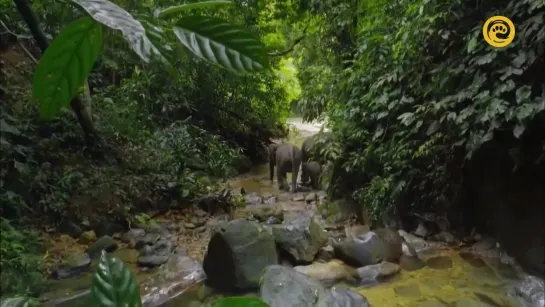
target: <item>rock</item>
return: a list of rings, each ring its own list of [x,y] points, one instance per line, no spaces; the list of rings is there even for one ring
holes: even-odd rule
[[[305,200],[308,204],[309,203],[316,200],[317,198],[316,193],[312,192],[306,195]]]
[[[165,306],[168,300],[195,284],[204,280],[206,276],[200,262],[185,255],[177,252],[182,249],[176,249],[175,252],[165,264],[158,269],[158,273],[144,283],[142,288],[149,289],[149,294],[142,297],[142,306]]]
[[[520,302],[522,306],[528,306],[545,307],[545,285],[544,280],[534,276],[526,275],[523,279],[516,284],[510,291]]]
[[[262,204],[262,198],[259,196],[255,192],[244,196],[246,204],[249,205],[257,205]]]
[[[82,222],[81,221],[81,225],[86,229],[89,229],[91,226],[91,224],[88,218],[84,218]]]
[[[428,248],[429,246],[428,242],[421,238],[417,237],[402,230],[398,230],[399,235],[408,243],[418,252],[420,252]]]
[[[355,225],[353,226],[349,226],[345,227],[345,234],[347,238],[356,238],[365,234],[370,231],[370,229],[369,225]]]
[[[125,243],[129,243],[132,242],[132,245],[135,245],[138,238],[144,237],[146,233],[144,229],[136,228],[132,228],[134,229],[131,229],[122,235],[121,240],[121,241]]]
[[[323,262],[327,262],[333,259],[334,259],[334,247],[329,244],[324,247],[321,248],[318,252],[316,256],[316,261]]]
[[[353,281],[357,275],[356,269],[347,265],[339,260],[335,260],[325,263],[316,262],[309,265],[303,266],[298,266],[294,267],[294,270],[307,276],[313,279],[321,282],[327,287],[333,286],[336,282],[347,280]]]
[[[294,257],[295,261],[300,262],[309,262],[313,261],[319,249],[327,244],[328,240],[328,234],[322,227],[318,225],[312,217],[303,215],[299,215],[285,225],[274,226],[272,230],[274,238],[278,245],[284,250]]]
[[[328,199],[327,198],[327,193],[324,191],[320,191],[318,192],[317,193],[317,197],[319,201],[322,200]]]
[[[365,266],[357,269],[357,273],[359,278],[359,286],[364,286],[368,287],[377,285],[378,284],[387,278],[392,276],[396,274],[400,271],[400,266],[396,264],[387,262],[382,262],[382,263],[371,265]]]
[[[95,241],[96,241],[96,235],[94,231],[92,230],[84,232],[83,232],[78,239],[78,243],[81,244],[87,245]]]
[[[425,238],[429,233],[428,229],[426,227],[423,222],[419,222],[417,229],[415,230],[414,235],[419,236],[417,237]]]
[[[404,241],[403,243],[402,241],[402,253],[404,256],[411,257],[418,257],[418,255],[416,251],[412,245],[411,244]]]
[[[91,263],[91,259],[87,253],[70,258],[68,261],[62,263],[58,268],[54,270],[53,275],[54,278],[61,279],[70,278],[89,271]]]
[[[318,307],[369,307],[370,305],[367,299],[363,296],[353,291],[346,289],[342,289],[332,288],[327,295],[319,300],[316,305]]]
[[[446,243],[450,245],[454,245],[458,243],[459,243],[459,241],[454,235],[449,232],[444,231],[434,235],[432,238],[433,240]]]
[[[278,263],[278,257],[273,236],[259,224],[242,219],[238,219],[226,223],[215,229],[208,246],[207,252],[205,256],[203,266],[207,276],[207,282],[213,287],[219,290],[248,289],[254,289],[258,287],[260,278],[265,267]]]
[[[146,267],[155,267],[167,262],[171,253],[173,250],[173,245],[171,241],[165,239],[161,239],[153,245],[147,245],[143,246],[140,252],[137,262],[139,266]]]
[[[334,245],[336,255],[347,262],[359,266],[364,266],[378,263],[382,261],[394,262],[398,262],[402,254],[402,239],[396,231],[388,228],[383,228],[370,231],[364,235],[357,238],[347,239],[339,243]]]
[[[83,229],[78,225],[72,222],[64,222],[66,223],[62,223],[59,227],[59,231],[68,235],[72,237],[73,238],[78,238],[82,235],[83,231]],[[89,243],[85,243],[83,244],[87,244]]]
[[[195,233],[202,233],[206,231],[206,226],[201,226],[196,228],[192,231]]]
[[[277,198],[274,196],[270,196],[272,197],[264,198],[263,199],[263,203],[265,204],[272,205],[277,203]]]
[[[292,201],[297,201],[295,202],[303,201],[305,200],[305,196],[303,194],[300,193],[296,194],[296,195],[292,197]]]
[[[327,290],[318,282],[288,267],[277,265],[267,266],[264,272],[260,293],[263,300],[271,307],[293,307],[314,306],[319,299],[324,298],[328,295]]]
[[[278,206],[262,205],[256,205],[258,206],[248,207],[243,210],[246,215],[252,216],[258,220],[258,221],[263,222],[267,221],[271,216],[276,218],[281,221],[283,221],[284,217],[283,211],[282,207]]]
[[[88,246],[87,251],[91,259],[96,259],[100,258],[102,250],[104,250],[107,252],[111,252],[116,250],[118,246],[117,247],[117,242],[111,238],[112,237],[105,235],[107,236],[103,236],[93,243]]]
[[[265,224],[269,225],[280,224],[282,223],[282,221],[276,217],[274,216],[269,216],[265,222]]]
[[[195,229],[196,227],[194,224],[190,223],[184,223],[184,227],[188,229]]]
[[[139,250],[145,246],[149,245],[153,245],[161,239],[161,235],[156,233],[148,233],[141,237],[137,238],[133,248],[135,248]]]
[[[113,252],[112,255],[113,256],[121,260],[125,263],[129,263],[133,264],[137,263],[138,255],[139,257],[139,253],[138,251],[134,249],[124,248],[120,248]]]
[[[190,220],[190,224],[192,224],[196,227],[195,228],[202,226],[206,224],[206,220],[205,218],[193,217]]]
[[[208,213],[203,210],[199,208],[197,208],[194,210],[194,214],[199,217],[204,217],[208,215]]]

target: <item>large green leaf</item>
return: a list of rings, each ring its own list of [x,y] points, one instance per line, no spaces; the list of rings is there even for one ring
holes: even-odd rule
[[[176,25],[173,30],[175,34],[183,45],[198,57],[231,70],[239,72],[253,72],[270,68],[265,46],[253,35],[243,28],[218,18],[201,16],[188,16],[182,18]]]
[[[117,5],[107,0],[71,0],[82,7],[94,19],[110,28],[121,31],[124,37],[130,44],[134,51],[147,63],[154,52],[158,53],[158,51],[153,45],[146,35],[146,31],[142,24],[126,11]]]
[[[77,94],[91,70],[101,50],[102,44],[102,26],[89,17],[82,17],[65,27],[49,46],[41,58],[34,74],[32,92],[33,96],[40,104],[40,115],[44,118],[52,118],[62,107],[66,107]]]
[[[141,307],[141,299],[138,285],[130,269],[120,260],[114,257],[110,257],[103,250],[103,253],[94,276],[91,291],[91,298],[93,301],[93,306],[100,307],[113,307],[117,306],[132,307]]]
[[[222,298],[217,300],[212,303],[211,307],[269,307],[269,305],[258,298],[248,297],[228,297]]]
[[[0,304],[0,307],[35,307],[40,306],[40,305],[39,301],[34,298],[26,297],[15,297],[11,298],[3,299]]]
[[[213,6],[227,4],[233,4],[233,1],[221,0],[208,0],[210,1],[205,1],[193,3],[184,4],[176,6],[172,6],[165,9],[158,9],[153,13],[157,17],[162,18],[168,15],[176,14],[186,10],[203,8],[209,6]]]

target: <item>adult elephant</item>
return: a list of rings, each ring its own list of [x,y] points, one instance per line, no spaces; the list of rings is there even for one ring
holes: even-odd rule
[[[286,175],[289,171],[292,175],[292,180],[291,187],[292,192],[296,192],[297,188],[297,178],[302,159],[302,152],[297,146],[287,143],[280,144],[273,144],[269,145],[269,161],[270,179],[272,184],[274,177],[274,167],[276,166],[277,179],[279,188],[280,190],[289,189]]]

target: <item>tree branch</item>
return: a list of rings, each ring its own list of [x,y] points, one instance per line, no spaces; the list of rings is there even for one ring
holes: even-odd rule
[[[306,32],[308,27],[308,24],[304,29],[302,34],[294,40],[290,46],[286,49],[282,51],[274,52],[267,54],[270,56],[282,56],[287,54],[291,52],[297,44],[301,42],[306,36]]]

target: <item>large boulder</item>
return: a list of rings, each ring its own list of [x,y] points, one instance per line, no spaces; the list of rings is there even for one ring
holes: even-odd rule
[[[348,263],[358,266],[364,266],[378,263],[382,261],[394,262],[398,262],[402,254],[402,245],[403,239],[396,231],[389,228],[383,228],[368,232],[360,236],[347,239],[334,245],[335,252],[338,257]]]
[[[385,279],[394,275],[398,273],[400,269],[399,265],[393,263],[385,262],[380,263],[372,265],[365,266],[357,269],[357,273],[359,277],[359,286],[368,286],[366,287],[374,286],[378,284]]]
[[[261,298],[272,307],[304,307],[308,306],[325,307],[365,307],[369,306],[367,299],[359,294],[346,289],[335,289],[327,290],[321,283],[290,268],[278,265],[266,267],[261,288]]]
[[[287,224],[275,226],[272,229],[273,234],[276,241],[279,246],[293,257],[296,262],[312,262],[320,249],[328,243],[328,233],[311,217],[304,215],[298,215]]]
[[[238,219],[223,224],[215,229],[208,245],[208,249],[204,259],[203,266],[205,272],[207,276],[207,283],[214,288],[227,291],[234,290],[247,290],[254,289],[259,287],[259,281],[264,269],[268,266],[278,263],[278,257],[273,236],[260,225],[256,223],[242,219]]]
[[[266,268],[264,274],[260,292],[262,299],[272,307],[293,307],[314,306],[321,298],[325,298],[328,294],[328,292],[323,285],[301,273],[297,272],[290,268],[278,265],[274,265]]]

